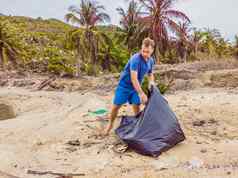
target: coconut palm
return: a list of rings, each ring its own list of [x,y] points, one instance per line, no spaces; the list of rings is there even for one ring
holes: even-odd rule
[[[238,35],[236,35],[235,38],[235,56],[238,57]]]
[[[130,1],[128,9],[126,11],[122,8],[120,7],[116,9],[120,15],[121,17],[120,24],[122,27],[123,32],[124,32],[122,37],[124,38],[124,42],[127,46],[129,53],[131,54],[133,49],[140,46],[138,46],[138,45],[143,37],[147,35],[145,27],[140,21],[141,16],[144,14],[141,9],[142,8],[135,0],[131,0],[133,1]]]
[[[204,38],[202,42],[202,51],[207,53],[209,58],[210,58],[216,55],[216,50],[218,39],[222,38],[220,33],[217,29],[213,29],[205,28],[204,31]]]
[[[75,6],[70,6],[69,9],[70,13],[66,14],[65,17],[66,21],[78,24],[80,27],[78,30],[74,30],[72,34],[74,39],[73,41],[76,43],[77,51],[79,53],[86,53],[84,54],[77,55],[81,56],[81,60],[85,60],[83,56],[87,56],[86,52],[87,53],[91,54],[90,55],[91,62],[94,68],[94,74],[96,74],[96,66],[98,59],[98,37],[96,34],[96,28],[95,28],[97,24],[108,22],[110,21],[110,17],[104,12],[105,8],[96,1],[88,0],[81,0],[79,7],[79,8]],[[78,59],[78,73],[79,75],[80,65],[80,59]],[[80,50],[82,49],[87,49],[85,50]]]
[[[235,38],[235,47],[238,48],[238,35],[236,35]]]
[[[66,21],[69,22],[75,23],[81,26],[81,27],[85,27],[86,29],[94,27],[99,23],[103,23],[111,21],[109,15],[104,12],[105,9],[103,5],[100,5],[97,1],[89,0],[81,0],[79,7],[79,8],[76,6],[70,6],[68,10],[71,12],[65,15],[65,17]]]
[[[230,40],[226,40],[223,38],[219,38],[218,40],[217,38],[216,50],[216,54],[217,54],[219,58],[228,57],[232,56],[232,46],[230,42],[228,41]]]
[[[157,53],[160,51],[161,52],[165,51],[166,45],[168,42],[169,30],[174,30],[178,20],[190,22],[190,20],[183,12],[176,10],[173,9],[172,6],[175,2],[175,0],[138,0],[140,3],[144,8],[145,12],[147,12],[147,13],[143,18],[143,20],[148,28],[150,29],[150,35],[157,43],[157,47],[159,47],[159,50]]]
[[[201,43],[204,39],[206,35],[205,33],[200,30],[198,30],[195,28],[193,28],[193,32],[191,36],[191,41],[192,49],[194,53],[194,54],[196,57],[199,49],[199,47]]]
[[[182,22],[184,23],[179,22],[179,23],[175,28],[178,39],[177,44],[177,48],[180,59],[180,61],[182,61],[186,63],[187,61],[188,49],[191,45],[190,36],[190,30],[191,32],[190,23],[188,22]]]

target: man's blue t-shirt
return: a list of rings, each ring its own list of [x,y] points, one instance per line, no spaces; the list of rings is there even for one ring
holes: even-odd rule
[[[130,72],[133,71],[137,71],[138,75],[137,77],[140,84],[142,83],[143,79],[145,74],[149,74],[152,73],[154,62],[153,58],[150,58],[146,61],[141,54],[142,53],[137,53],[133,55],[128,62],[125,67],[121,74],[119,82],[119,86],[133,90],[134,90],[133,84],[132,84]]]

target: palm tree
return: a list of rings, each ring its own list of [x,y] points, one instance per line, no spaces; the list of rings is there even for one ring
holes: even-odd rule
[[[84,48],[88,49],[83,51],[87,53],[89,52],[91,61],[89,61],[93,64],[94,70],[94,74],[96,74],[96,66],[98,59],[98,37],[96,34],[96,28],[95,28],[97,24],[102,23],[108,22],[110,21],[110,17],[104,12],[105,8],[97,2],[92,0],[81,0],[79,7],[79,8],[75,6],[70,6],[69,9],[70,13],[66,14],[65,17],[66,21],[78,24],[81,28],[73,32],[74,38],[74,42],[76,42],[77,51],[78,53],[82,53],[81,49]],[[83,58],[84,54],[80,54],[82,59],[78,59],[78,73],[79,75],[80,66],[80,62]],[[86,47],[82,47],[83,44]],[[82,45],[82,41],[84,42]]]
[[[235,38],[235,54],[237,58],[238,56],[238,35],[236,35]]]
[[[141,23],[140,24],[140,19],[143,14],[143,13],[141,10],[142,7],[136,2],[133,0],[131,1],[130,1],[128,9],[126,11],[122,8],[120,7],[116,9],[120,15],[121,17],[120,24],[122,27],[124,33],[123,34],[124,42],[127,46],[129,53],[130,54],[131,54],[133,49],[140,46],[137,45],[140,44],[140,40],[144,37],[142,36],[146,36],[145,30],[145,26]]]
[[[218,42],[218,41],[221,37],[221,36],[220,32],[216,29],[212,29],[206,28],[204,30],[204,40],[202,42],[202,50],[208,54],[208,58],[210,58],[214,56],[215,54],[216,56],[216,49]]]
[[[166,45],[168,43],[168,39],[169,33],[168,35],[169,30],[174,30],[177,23],[176,20],[180,20],[190,22],[190,20],[183,12],[176,10],[173,9],[172,6],[174,4],[175,0],[138,0],[140,3],[144,8],[147,13],[143,18],[143,22],[144,21],[146,26],[150,29],[150,35],[157,43],[157,47],[159,48],[159,52],[157,48],[156,54],[157,53],[165,51]]]
[[[190,34],[189,34],[191,30],[190,25],[190,23],[188,22],[182,22],[184,23],[179,22],[178,26],[176,26],[176,31],[178,39],[177,44],[177,49],[179,54],[180,60],[181,61],[185,62],[186,63],[187,61],[188,49],[191,45],[190,38]]]
[[[197,55],[199,48],[200,45],[202,41],[206,35],[205,33],[200,30],[198,30],[195,28],[193,28],[193,32],[191,36],[191,40],[192,50],[193,51],[195,56],[197,56]]]
[[[103,34],[99,36],[102,37],[101,44],[100,53],[101,65],[103,70],[112,71],[112,66],[116,66],[118,68],[120,64],[120,60],[122,60],[121,58],[116,55],[124,52],[122,50],[120,47],[120,51],[117,51],[119,43],[117,43],[116,39],[115,41],[111,40],[114,38],[111,38],[107,35]]]
[[[71,50],[75,50],[76,54],[77,64],[76,62],[77,70],[76,76],[78,77],[80,76],[81,66],[82,68],[81,63],[84,62],[85,62],[85,56],[87,53],[86,49],[85,51],[85,46],[83,46],[84,41],[83,40],[84,35],[83,34],[82,35],[83,31],[81,33],[79,29],[74,29],[70,31],[66,34],[66,48],[70,49]]]
[[[216,54],[217,54],[219,58],[228,57],[232,56],[232,46],[229,41],[230,40],[225,40],[225,39],[221,37],[221,39],[220,37],[217,41],[216,50]]]
[[[109,22],[110,20],[110,19],[109,15],[102,11],[106,10],[105,9],[104,6],[99,4],[97,1],[89,0],[81,0],[79,8],[76,6],[70,6],[68,10],[71,12],[67,14],[66,13],[65,18],[67,22],[72,21],[70,22],[75,23],[81,26],[81,27],[85,27],[87,29],[92,28],[99,23]]]
[[[235,35],[235,47],[238,48],[238,35]]]
[[[9,30],[5,27],[9,25],[7,25],[7,22],[3,22],[1,23],[0,24],[0,67],[4,69],[2,70],[5,70],[5,61],[6,63],[8,59],[16,68],[17,62],[16,60],[18,56],[19,58],[19,51],[20,47],[18,46],[16,42],[13,38],[14,37],[10,36],[7,32]]]

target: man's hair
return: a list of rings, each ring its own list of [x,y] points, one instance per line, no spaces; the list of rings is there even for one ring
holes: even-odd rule
[[[155,47],[155,43],[153,39],[152,41],[152,39],[148,37],[144,39],[142,43],[142,45],[146,47],[150,47],[154,48]]]

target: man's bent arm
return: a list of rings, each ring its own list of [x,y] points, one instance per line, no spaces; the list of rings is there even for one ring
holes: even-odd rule
[[[137,71],[131,71],[131,79],[134,89],[140,94],[144,93],[143,92],[143,91],[137,78]]]

